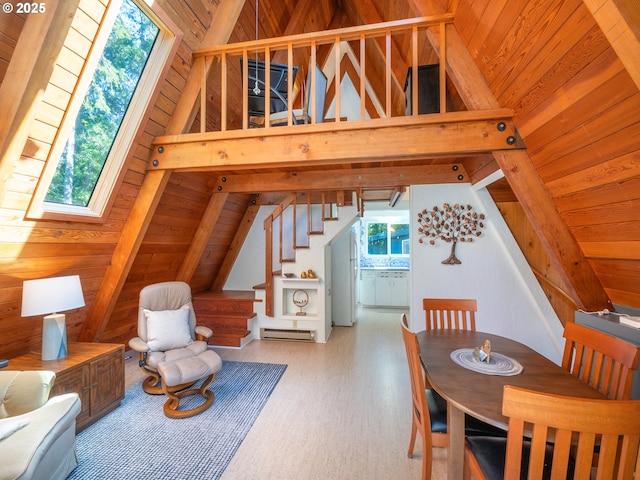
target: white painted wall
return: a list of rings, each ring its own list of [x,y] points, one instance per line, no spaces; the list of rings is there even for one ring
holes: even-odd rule
[[[320,304],[313,306],[320,317],[318,328],[318,341],[325,342],[330,333],[323,319],[326,313],[324,302],[327,291],[325,265],[325,246],[345,228],[352,224],[358,216],[356,207],[339,207],[338,220],[324,222],[324,235],[312,235],[310,239],[310,247],[296,250],[296,261],[283,264],[282,273],[293,273],[298,279],[302,272],[312,268],[320,280],[316,300]],[[265,206],[260,208],[224,287],[227,290],[251,290],[254,286],[265,282],[265,243],[264,220],[276,206]],[[255,297],[263,301],[254,303],[254,310],[257,315],[251,327],[253,338],[258,339],[260,335],[260,328],[290,328],[312,329],[311,320],[303,317],[294,320],[282,319],[285,308],[281,294],[276,293],[274,301],[274,317],[268,317],[264,313],[264,290],[258,290]],[[274,292],[280,292],[284,285],[282,277],[275,277],[274,282]]]
[[[557,363],[561,360],[564,341],[562,337],[562,325],[535,278],[495,204],[484,187],[475,192],[468,184],[449,184],[416,186],[411,186],[411,303],[410,307],[412,328],[419,330],[423,329],[424,314],[422,308],[422,297],[476,298],[478,303],[478,311],[476,317],[477,329],[517,340]],[[455,255],[462,261],[461,266],[442,265],[441,261],[449,256],[451,244],[441,241],[433,245],[419,243],[417,213],[425,209],[431,209],[444,203],[462,203],[472,205],[477,212],[486,214],[486,221],[482,236],[470,243],[459,243]]]
[[[484,187],[476,192],[467,184],[412,186],[410,199],[411,243],[410,304],[412,328],[422,330],[421,322],[424,317],[421,301],[424,296],[445,297],[476,298],[478,302],[477,326],[478,330],[513,338],[529,346],[559,364],[562,354],[562,325],[549,303],[489,194]],[[439,263],[449,255],[450,245],[440,241],[434,246],[418,243],[417,226],[417,212],[446,202],[453,203],[468,203],[487,217],[482,237],[471,243],[458,244],[457,255],[463,264],[457,266],[443,265]],[[264,282],[264,220],[274,207],[261,207],[226,283],[225,289],[251,290],[253,286]],[[299,275],[301,271],[311,268],[319,275],[324,296],[324,247],[347,225],[352,223],[358,214],[354,207],[342,207],[339,212],[340,221],[325,223],[326,235],[312,237],[311,248],[298,250],[296,263],[284,265],[283,271]],[[258,315],[253,324],[254,338],[259,338],[259,327],[272,326],[291,328],[264,314],[264,302],[257,302],[254,309]],[[276,312],[282,311],[281,299],[277,298]],[[257,297],[262,299],[265,291],[257,291]]]

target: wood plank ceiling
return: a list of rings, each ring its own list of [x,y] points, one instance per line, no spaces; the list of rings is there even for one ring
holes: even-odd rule
[[[447,54],[450,89],[457,108],[510,108],[527,149],[519,155],[430,159],[425,165],[461,163],[475,183],[502,166],[505,177],[488,186],[541,280],[551,286],[550,295],[562,296],[570,307],[605,308],[606,300],[640,309],[640,118],[638,14],[629,0],[498,0],[413,0],[388,2],[384,0],[259,0],[259,37],[266,38],[449,12],[456,14],[453,29],[460,42]],[[15,83],[27,60],[18,53],[46,39],[35,32],[49,32],[47,47],[64,40],[45,21],[61,22],[53,14],[40,17],[12,14],[0,16],[0,108],[15,120],[0,127],[2,160],[0,164],[0,334],[0,358],[40,348],[39,324],[19,316],[22,280],[75,272],[81,274],[87,306],[67,315],[69,338],[126,342],[134,333],[139,288],[154,281],[187,278],[197,293],[222,284],[228,252],[239,249],[237,231],[244,231],[254,215],[259,184],[292,169],[215,172],[146,172],[154,137],[193,130],[199,123],[192,110],[195,99],[187,87],[195,49],[221,42],[237,42],[255,39],[255,1],[160,0],[155,3],[183,32],[181,43],[131,153],[118,192],[103,223],[85,223],[26,219],[25,214],[62,115],[44,115],[54,107],[63,112],[67,95],[47,81],[50,55],[40,46],[40,60],[28,66],[28,77]],[[236,183],[250,182],[256,190],[216,194],[215,188],[222,174],[232,175]],[[402,163],[393,159],[358,164],[351,170],[385,174]],[[403,89],[408,60],[395,69],[394,106],[403,111]],[[437,62],[436,52],[428,41],[420,55],[421,63]],[[230,101],[230,122],[240,122],[241,102],[237,98]],[[81,0],[80,8],[92,14],[100,1]],[[357,85],[357,70],[346,64],[342,71]],[[190,252],[196,239],[202,250],[195,263]],[[375,90],[384,90],[379,77],[368,78]],[[212,108],[206,121],[214,123],[219,115]],[[218,93],[214,84],[208,93],[213,101]],[[371,57],[366,64],[374,66],[381,60]],[[204,230],[212,233],[204,238],[197,237]],[[369,102],[369,114],[378,114]],[[37,30],[27,27],[41,21]]]

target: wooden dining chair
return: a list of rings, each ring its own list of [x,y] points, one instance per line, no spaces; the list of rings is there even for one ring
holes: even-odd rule
[[[431,459],[432,447],[448,447],[447,420],[447,410],[446,401],[432,390],[425,388],[425,376],[420,355],[420,348],[416,334],[409,329],[406,314],[402,314],[401,321],[403,340],[405,346],[409,368],[412,398],[412,428],[408,452],[409,458],[413,457],[416,435],[420,434],[423,440],[422,469],[422,480],[431,478],[432,461]],[[496,436],[505,436],[503,431],[472,417],[465,417],[465,431],[467,435]]]
[[[402,314],[401,322],[402,332],[409,368],[412,399],[412,427],[408,453],[408,457],[412,458],[417,434],[421,435],[423,444],[422,461],[422,479],[427,480],[431,478],[432,462],[432,446],[444,447],[447,445],[446,428],[446,409],[445,413],[444,422],[436,422],[433,427],[424,382],[424,375],[420,358],[420,349],[416,334],[409,329],[406,314]]]
[[[585,383],[598,390],[610,399],[625,400],[630,398],[633,374],[638,368],[640,361],[640,349],[634,345],[616,337],[607,334],[569,321],[565,326],[563,335],[566,340],[562,362],[562,367]]]
[[[465,478],[469,479],[471,474],[475,480],[493,479],[518,480],[522,478],[535,479],[549,478],[560,479],[589,480],[595,472],[598,479],[634,479],[634,471],[639,468],[640,422],[640,400],[596,400],[543,393],[506,385],[504,389],[502,413],[510,419],[507,439],[467,437],[466,446]],[[599,454],[592,473],[595,444],[600,444]],[[525,432],[532,432],[530,439],[525,437]]]
[[[477,303],[475,299],[432,298],[423,298],[423,308],[425,312],[425,322],[426,330],[441,329],[456,329],[476,331],[475,316],[477,309]]]
[[[477,301],[473,299],[433,298],[423,298],[423,308],[425,312],[425,330],[432,330],[443,329],[450,330],[455,329],[476,331],[475,318],[475,313],[477,310]],[[425,376],[425,384],[428,389],[431,386]]]

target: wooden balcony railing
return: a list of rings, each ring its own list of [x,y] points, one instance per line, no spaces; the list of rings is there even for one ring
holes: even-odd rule
[[[335,107],[334,122],[341,122],[340,84],[343,52],[349,54],[359,75],[360,119],[365,120],[367,112],[367,100],[378,104],[378,116],[389,118],[394,114],[392,98],[394,94],[403,93],[404,84],[399,84],[406,76],[408,66],[414,73],[418,71],[421,48],[425,44],[427,31],[437,27],[440,38],[439,65],[440,113],[446,112],[446,51],[445,24],[453,22],[453,15],[426,17],[267,39],[225,45],[194,51],[194,67],[202,68],[202,82],[200,88],[200,132],[246,129],[253,125],[248,112],[248,93],[251,87],[249,79],[249,59],[264,62],[264,71],[269,73],[272,61],[287,65],[288,79],[293,78],[294,64],[299,69],[296,81],[287,83],[287,126],[295,123],[294,108],[302,106],[304,95],[310,95],[308,103],[314,106],[317,98],[317,80],[316,66],[320,65],[335,88],[326,95],[333,99]],[[264,106],[265,118],[261,126],[269,128],[269,106],[272,99],[270,75],[264,75]],[[418,115],[418,82],[413,80],[411,89],[412,115]],[[384,94],[379,86],[377,95],[371,95],[370,79],[375,76],[378,82],[383,75]],[[231,125],[228,112],[242,109],[242,125]],[[317,119],[312,115],[310,123],[315,124]],[[308,71],[310,82],[304,83]],[[376,49],[373,56],[369,49]],[[214,108],[217,102],[220,109]]]

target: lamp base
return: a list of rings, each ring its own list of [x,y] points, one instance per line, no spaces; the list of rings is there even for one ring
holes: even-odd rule
[[[66,323],[64,314],[52,314],[44,317],[43,322],[42,345],[42,361],[52,360],[65,357],[67,353]]]

